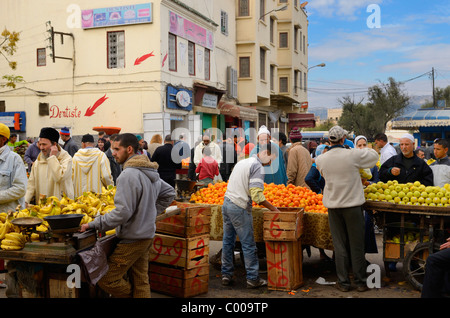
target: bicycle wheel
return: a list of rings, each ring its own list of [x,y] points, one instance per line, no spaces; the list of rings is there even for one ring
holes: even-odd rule
[[[416,246],[414,250],[408,253],[403,263],[403,272],[406,279],[415,289],[421,291],[422,289],[425,272],[426,260],[430,253],[430,243],[421,243]],[[437,250],[434,247],[433,251]]]

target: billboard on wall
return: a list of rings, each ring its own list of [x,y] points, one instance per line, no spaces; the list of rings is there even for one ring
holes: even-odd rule
[[[146,3],[142,4],[119,6],[85,10],[82,10],[82,28],[84,29],[104,27],[133,24],[152,23],[152,3]]]

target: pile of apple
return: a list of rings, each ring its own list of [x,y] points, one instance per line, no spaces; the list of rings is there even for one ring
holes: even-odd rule
[[[407,204],[429,206],[448,207],[450,204],[450,184],[446,184],[442,187],[436,186],[426,186],[417,181],[413,183],[399,183],[395,180],[384,182],[373,183],[367,186],[364,190],[366,200],[386,202],[401,204]]]

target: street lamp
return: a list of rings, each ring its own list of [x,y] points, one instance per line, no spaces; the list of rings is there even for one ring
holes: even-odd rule
[[[313,68],[316,67],[324,67],[327,65],[324,63],[320,63],[322,64],[315,65],[311,67],[308,68],[308,71]]]
[[[286,5],[281,6],[270,11],[264,14],[259,18],[260,20],[265,16],[268,14],[273,13],[271,12],[283,11],[287,10],[288,6],[288,4],[284,4]]]

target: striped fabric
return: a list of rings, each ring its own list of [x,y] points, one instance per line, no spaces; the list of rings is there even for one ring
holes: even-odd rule
[[[82,192],[91,191],[95,193],[100,193],[103,186],[113,185],[113,177],[112,179],[110,164],[106,154],[97,148],[84,148],[86,149],[81,149],[74,155],[73,159],[72,170],[73,174],[72,177],[74,185],[74,192],[75,198],[80,196],[84,193]]]

